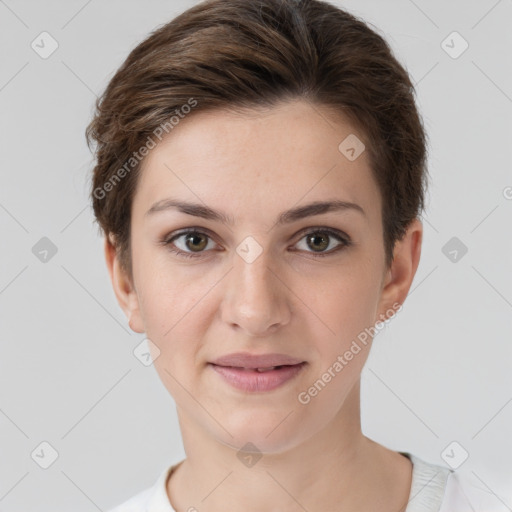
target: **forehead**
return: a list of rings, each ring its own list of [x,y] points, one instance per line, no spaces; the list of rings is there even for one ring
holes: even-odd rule
[[[303,202],[335,198],[360,204],[371,215],[380,215],[380,194],[371,172],[368,152],[364,149],[356,159],[347,159],[346,142],[362,141],[363,135],[339,114],[333,115],[327,109],[301,101],[293,101],[271,108],[236,112],[221,110],[194,113],[183,119],[173,129],[146,157],[142,165],[134,203],[135,208],[148,208],[156,201],[165,199],[166,194],[205,202],[209,206],[226,210],[228,203],[242,215],[245,209],[252,214],[255,210],[270,209],[274,206],[292,206]]]

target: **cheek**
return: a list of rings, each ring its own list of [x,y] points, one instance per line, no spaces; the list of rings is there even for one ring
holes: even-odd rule
[[[200,370],[195,364],[198,351],[204,338],[204,327],[206,323],[206,309],[207,301],[201,299],[205,292],[204,286],[184,281],[181,277],[177,280],[168,275],[156,273],[154,269],[145,276],[144,284],[139,291],[141,312],[146,328],[147,337],[155,343],[159,349],[159,356],[154,362],[154,366],[163,383],[171,395],[180,403],[190,398],[183,390],[180,384],[190,387],[190,382],[196,379],[195,372]]]
[[[370,352],[372,341],[372,330],[376,299],[376,286],[367,286],[366,281],[353,278],[354,280],[340,280],[336,285],[332,284],[330,292],[325,294],[316,306],[322,313],[322,320],[331,330],[323,329],[324,334],[313,337],[317,361],[313,364],[309,378],[304,383],[301,398],[297,401],[311,414],[316,415],[326,421],[335,414],[358,379]]]
[[[316,296],[315,303],[310,307],[314,312],[318,311],[318,317],[331,329],[331,339],[339,340],[338,345],[347,343],[365,329],[373,325],[379,299],[379,282],[377,276],[370,269],[362,267],[352,268],[338,277],[334,273],[322,289],[318,289],[314,295],[309,294],[310,299]]]
[[[163,247],[153,247],[149,241],[144,240],[139,247],[134,248],[134,261],[137,271],[136,280],[140,311],[148,330],[152,331],[154,335],[160,338],[164,335],[170,338],[179,326],[180,319],[184,318],[197,302],[204,292],[204,282],[202,293],[198,288],[200,283],[188,276],[185,267],[171,263],[170,256]]]
[[[188,280],[178,268],[174,273],[154,265],[149,265],[139,273],[138,298],[140,311],[146,330],[147,337],[155,342],[165,356],[169,352],[181,354],[183,350],[193,346],[202,325],[201,318],[206,318],[202,297],[205,293],[204,281]],[[179,350],[175,349],[179,346]]]

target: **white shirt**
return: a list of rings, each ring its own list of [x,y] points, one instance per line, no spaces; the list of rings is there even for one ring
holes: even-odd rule
[[[426,462],[413,455],[406,452],[399,452],[409,458],[413,465],[411,490],[406,512],[511,512],[494,494],[486,490],[480,482],[474,481],[468,476],[462,476],[453,470]],[[108,512],[175,512],[167,496],[166,483],[170,474],[181,462],[164,469],[153,486],[140,492]]]

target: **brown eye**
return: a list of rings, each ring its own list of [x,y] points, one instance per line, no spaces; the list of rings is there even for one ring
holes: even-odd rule
[[[351,239],[347,235],[340,231],[327,228],[315,229],[317,230],[306,232],[296,245],[302,251],[319,257],[332,255],[352,245]]]
[[[324,251],[329,245],[329,236],[324,234],[319,233],[315,233],[307,236],[307,242],[308,246],[316,252],[317,250]]]
[[[192,232],[185,237],[185,246],[194,252],[201,252],[207,246],[208,242],[208,237],[202,233],[196,233]]]
[[[200,231],[188,230],[174,235],[173,237],[162,239],[162,244],[168,247],[171,252],[184,257],[200,257],[206,254],[216,245],[208,234]]]
[[[344,233],[340,231],[326,228],[318,229],[307,232],[304,234],[297,244],[299,250],[319,257],[332,255],[352,245],[351,239]],[[178,232],[173,236],[164,238],[161,242],[164,245],[173,253],[181,257],[186,257],[190,258],[211,256],[211,249],[215,250],[216,245],[211,236],[205,232],[193,230]],[[303,243],[303,247],[299,246]]]

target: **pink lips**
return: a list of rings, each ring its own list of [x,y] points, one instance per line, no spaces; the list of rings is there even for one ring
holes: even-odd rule
[[[223,377],[223,379],[236,388],[245,391],[257,392],[270,391],[282,385],[296,375],[303,367],[307,363],[299,359],[283,354],[270,354],[254,355],[246,353],[234,353],[217,359],[210,364],[215,371]]]

